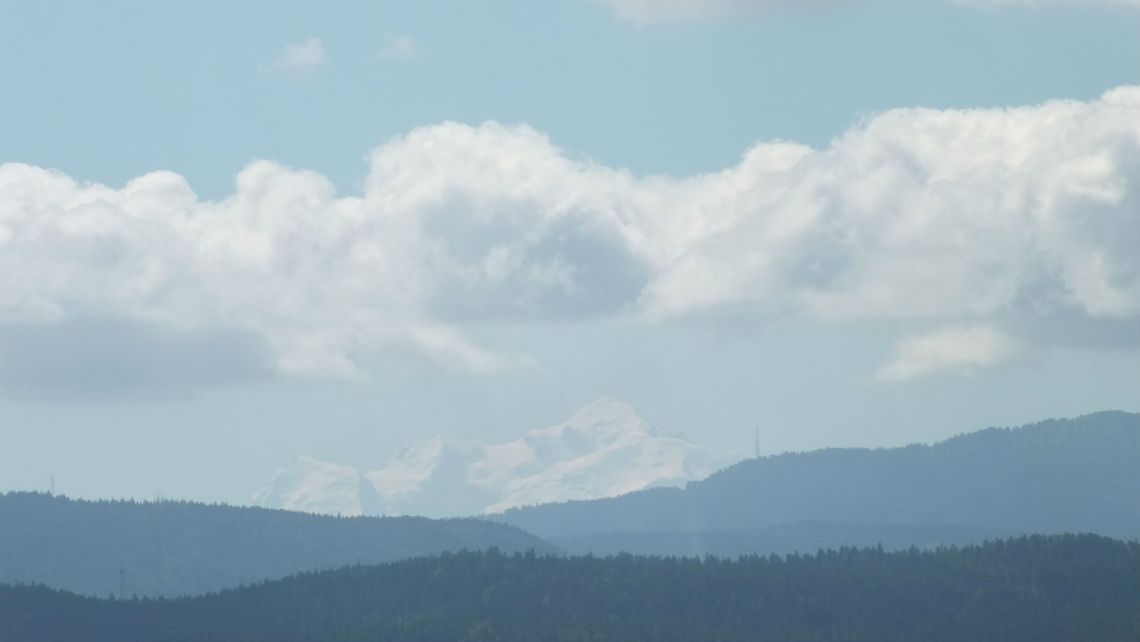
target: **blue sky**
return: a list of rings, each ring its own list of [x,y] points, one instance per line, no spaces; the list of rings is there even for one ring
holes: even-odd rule
[[[966,430],[1110,408],[1137,409],[1140,374],[1136,198],[1140,185],[1134,97],[1113,89],[1140,83],[1140,11],[1126,3],[829,2],[798,10],[772,2],[725,2],[709,16],[683,0],[549,2],[267,3],[9,3],[0,30],[0,163],[9,163],[0,185],[0,426],[0,489],[44,487],[52,474],[69,493],[90,496],[170,496],[242,502],[278,467],[300,453],[368,467],[431,434],[494,440],[557,421],[600,395],[626,398],[653,422],[713,446],[747,448],[758,424],[766,451],[926,441]],[[903,177],[909,165],[924,167],[922,181]],[[93,200],[106,209],[75,211]]]
[[[0,31],[5,52],[0,67],[7,88],[1,110],[5,158],[64,170],[78,178],[116,184],[158,168],[180,172],[204,197],[228,194],[235,173],[253,158],[267,158],[325,173],[343,190],[353,190],[366,172],[364,157],[374,146],[415,127],[443,121],[529,123],[572,152],[642,173],[692,174],[729,166],[754,142],[784,138],[821,146],[863,116],[897,106],[976,107],[1030,104],[1052,98],[1091,99],[1109,88],[1137,81],[1137,13],[1101,7],[981,8],[934,2],[851,2],[742,18],[648,25],[628,24],[586,0],[543,2],[276,3],[63,3],[12,2]],[[314,37],[322,39],[329,60],[317,73],[296,75],[264,73],[286,45]],[[383,61],[380,52],[399,35],[413,39],[416,53],[407,61]]]

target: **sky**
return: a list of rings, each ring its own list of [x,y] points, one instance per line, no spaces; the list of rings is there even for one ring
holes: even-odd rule
[[[600,396],[628,400],[651,423],[710,447],[749,450],[758,426],[763,452],[930,442],[963,432],[1110,409],[1140,411],[1140,5],[1136,1],[584,0],[453,2],[7,2],[0,37],[0,490],[49,488],[81,497],[170,497],[244,504],[279,469],[301,453],[368,469],[432,435],[500,442],[560,421]]]

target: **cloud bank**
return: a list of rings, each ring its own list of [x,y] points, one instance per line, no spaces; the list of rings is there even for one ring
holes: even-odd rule
[[[1100,324],[1137,328],[1140,318],[1140,87],[1122,87],[1088,102],[1060,101],[1013,109],[961,110],[900,109],[888,111],[844,133],[823,150],[781,141],[756,145],[734,167],[686,178],[646,177],[572,157],[529,126],[441,124],[414,130],[375,149],[361,194],[338,195],[325,176],[266,161],[254,161],[237,175],[233,194],[219,202],[199,199],[181,176],[166,171],[146,174],[119,188],[77,181],[56,171],[15,163],[0,165],[0,327],[72,324],[81,319],[111,319],[161,328],[165,333],[255,337],[278,373],[315,376],[357,376],[370,356],[392,350],[410,351],[451,367],[485,372],[526,362],[526,356],[504,354],[468,339],[468,329],[485,322],[535,323],[618,318],[644,323],[730,320],[758,325],[779,317],[826,323],[875,322],[895,329],[905,340],[877,378],[888,382],[945,370],[995,365],[1020,352],[1010,346],[1079,340]]]
[[[898,343],[896,357],[876,374],[876,380],[883,382],[895,382],[908,380],[944,371],[966,371],[973,369],[990,367],[1012,359],[1019,351],[1018,345],[1006,334],[994,328],[985,326],[972,326],[940,329],[926,334],[905,337]]]

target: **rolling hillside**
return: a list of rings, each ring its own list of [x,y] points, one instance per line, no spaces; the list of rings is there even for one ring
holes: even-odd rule
[[[285,511],[179,502],[140,503],[121,501],[79,501],[36,493],[11,493],[0,495],[0,582],[40,583],[82,594],[101,596],[121,593],[144,596],[197,594],[307,571],[357,564],[371,564],[450,551],[496,548],[506,551],[552,552],[551,546],[513,527],[472,519],[434,520],[422,518],[341,518],[309,515]]]

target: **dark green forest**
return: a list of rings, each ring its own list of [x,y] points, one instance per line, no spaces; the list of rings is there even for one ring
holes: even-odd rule
[[[412,517],[387,518],[365,517],[341,518],[274,510],[183,502],[80,501],[39,493],[0,493],[0,582],[41,583],[87,595],[104,596],[120,593],[122,579],[128,596],[189,595],[290,575],[298,572],[384,562],[451,551],[496,548],[508,551],[554,551],[548,544],[516,528],[474,519],[436,520]]]
[[[802,556],[752,556],[739,559],[639,557],[561,557],[498,552],[447,554],[374,566],[301,574],[290,578],[194,598],[127,600],[85,598],[43,587],[0,587],[0,642],[60,641],[290,640],[513,641],[576,640],[605,641],[800,641],[889,642],[893,640],[1027,642],[1140,640],[1140,545],[1088,535],[1022,537],[962,548],[892,552],[849,548]]]
[[[924,545],[950,544],[1025,533],[1093,532],[1124,539],[1140,536],[1140,413],[1102,412],[1073,419],[1045,421],[1014,429],[994,428],[966,434],[936,444],[884,449],[830,449],[749,459],[686,487],[650,489],[615,498],[553,504],[508,511],[496,518],[545,538],[573,552],[623,550],[638,553],[762,553],[877,542]]]

